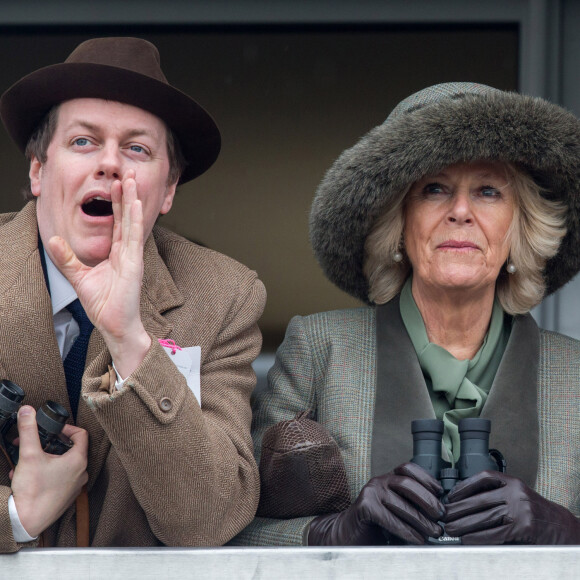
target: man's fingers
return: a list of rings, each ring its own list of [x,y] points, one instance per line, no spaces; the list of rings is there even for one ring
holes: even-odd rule
[[[48,249],[54,263],[61,272],[76,289],[75,284],[78,282],[82,274],[87,268],[77,257],[74,253],[68,242],[59,236],[52,236],[48,242]]]
[[[143,240],[143,219],[142,204],[140,200],[135,200],[131,207],[131,227],[128,234],[127,243],[132,246],[132,248],[142,254]]]
[[[72,441],[74,445],[73,449],[82,454],[87,455],[88,451],[88,432],[82,428],[67,424],[63,428],[62,433]]]
[[[135,170],[128,170],[123,177],[122,185],[123,195],[123,202],[129,206],[136,200],[138,199],[137,190],[137,184],[135,178]]]
[[[121,239],[122,227],[122,217],[123,213],[122,208],[122,185],[120,181],[115,181],[111,187],[111,198],[114,220],[112,243],[113,244]]]
[[[124,174],[122,181],[122,204],[123,208],[122,233],[124,243],[127,244],[130,237],[132,222],[132,208],[133,204],[137,199],[137,185],[135,179],[135,173],[133,170],[129,170]]]
[[[132,245],[138,244],[139,251],[142,251],[143,228],[143,219],[141,202],[138,197],[138,191],[134,170],[128,170],[121,180],[115,181],[111,189],[111,197],[113,208],[114,222],[113,243],[121,241],[125,247]]]
[[[32,406],[23,405],[18,412],[17,423],[19,438],[19,454],[22,459],[27,455],[34,454],[41,450],[36,420],[36,413]]]
[[[80,427],[74,425],[68,424],[63,425],[62,433],[69,438],[72,439],[80,434],[87,434],[86,430]]]

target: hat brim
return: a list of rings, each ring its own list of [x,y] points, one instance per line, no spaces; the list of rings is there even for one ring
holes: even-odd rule
[[[373,129],[353,147],[342,154],[327,173],[317,191],[310,214],[310,237],[315,254],[327,277],[340,288],[364,302],[368,302],[368,283],[363,273],[364,247],[365,241],[377,217],[413,183],[427,174],[437,172],[453,163],[487,160],[511,163],[527,172],[539,185],[547,190],[546,197],[564,202],[567,206],[567,233],[556,256],[547,263],[544,273],[548,293],[552,293],[571,279],[580,269],[580,121],[571,113],[542,99],[497,91],[487,95],[465,95],[456,99],[448,99],[402,115]]]
[[[219,131],[212,117],[196,102],[187,95],[170,85],[144,75],[123,68],[91,63],[62,63],[40,69],[24,77],[5,92],[0,103],[0,115],[8,133],[23,153],[30,137],[44,116],[53,106],[71,99],[84,98],[98,98],[126,103],[143,109],[162,119],[177,137],[187,164],[179,181],[180,185],[204,173],[216,160],[221,148],[221,139]]]

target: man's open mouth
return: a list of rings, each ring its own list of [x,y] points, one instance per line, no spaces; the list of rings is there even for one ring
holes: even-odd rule
[[[112,206],[112,202],[99,197],[91,199],[82,205],[82,209],[84,213],[90,216],[97,217],[102,217],[109,216],[113,214]]]

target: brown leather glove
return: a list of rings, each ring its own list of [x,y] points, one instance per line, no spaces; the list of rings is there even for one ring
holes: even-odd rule
[[[311,522],[308,538],[308,545],[383,545],[391,542],[396,543],[424,544],[427,537],[439,537],[443,531],[436,522],[442,518],[445,508],[438,498],[443,492],[441,485],[417,464],[405,463],[390,473],[372,478],[363,488],[354,504],[342,512],[319,516]]]
[[[502,544],[506,543],[527,544],[580,544],[580,520],[565,508],[544,498],[528,487],[519,479],[494,471],[484,471],[456,484],[448,496],[447,512],[444,519],[446,532],[453,536],[461,536],[463,544]]]

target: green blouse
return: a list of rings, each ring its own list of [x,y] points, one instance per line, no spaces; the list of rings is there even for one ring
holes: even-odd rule
[[[478,417],[486,400],[507,344],[511,328],[510,317],[504,316],[504,312],[496,298],[494,302],[490,325],[481,347],[472,360],[458,360],[445,349],[429,341],[423,319],[413,297],[411,288],[412,278],[410,277],[403,287],[400,298],[400,310],[402,318],[418,357],[427,386],[436,417],[444,421],[443,443],[453,461],[457,462],[459,455],[459,444],[458,421],[463,418]]]

